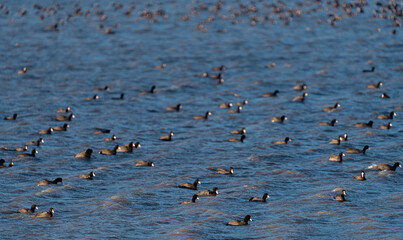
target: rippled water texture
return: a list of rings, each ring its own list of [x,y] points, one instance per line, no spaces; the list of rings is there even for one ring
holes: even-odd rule
[[[385,5],[379,7],[371,0],[366,6],[356,2],[339,1],[339,6],[323,1],[299,1],[268,2],[226,1],[221,5],[211,1],[172,0],[161,3],[140,1],[122,1],[121,5],[101,0],[74,3],[70,1],[36,1],[2,1],[0,13],[0,48],[1,118],[18,113],[17,120],[0,120],[0,145],[10,148],[22,147],[26,141],[38,140],[40,130],[65,124],[55,120],[56,109],[70,106],[75,116],[67,130],[42,136],[46,143],[39,146],[36,158],[19,158],[16,152],[0,150],[0,158],[15,162],[12,168],[0,168],[0,239],[126,239],[401,239],[403,216],[402,167],[394,171],[378,171],[367,168],[376,164],[402,162],[403,130],[403,111],[396,110],[397,116],[391,120],[376,120],[377,114],[386,114],[403,105],[403,35],[400,27],[402,3],[398,0],[395,13]],[[181,182],[193,183],[196,178],[202,182],[198,190],[218,188],[218,197],[199,197],[196,203],[180,205],[181,201],[190,201],[197,191],[175,187]],[[142,143],[131,153],[119,153],[114,156],[99,155],[98,150],[132,142]],[[28,208],[35,203],[41,212],[54,208],[55,213],[52,219],[38,219],[29,214],[16,214],[17,208]],[[347,154],[341,163],[328,161],[328,155],[344,152],[346,147],[361,148],[365,145],[371,146],[365,154]],[[229,102],[234,103],[248,100],[240,113],[229,113],[218,105]],[[293,85],[306,83],[308,96],[303,104],[291,100],[303,93],[293,90]],[[228,132],[245,127],[247,132],[244,142],[228,142],[227,138],[241,138]],[[249,213],[254,221],[243,227],[225,226],[231,220],[242,220]],[[39,180],[63,177],[62,185],[36,186]],[[210,76],[219,74],[211,68],[225,65],[222,75],[224,82],[201,76],[206,71]],[[91,159],[74,159],[75,154],[89,148],[95,150]],[[346,202],[336,202],[331,198],[343,188],[347,191]],[[348,141],[331,146],[328,141],[348,132]],[[232,176],[218,174],[210,168],[235,168]],[[267,192],[270,196],[266,203],[249,202],[249,197],[260,197]],[[354,123],[374,121],[373,128],[355,128]],[[353,175],[358,175],[362,169],[366,172],[367,181],[353,181]],[[96,175],[92,181],[78,178],[78,174],[86,174],[93,170]],[[135,161],[152,161],[155,167],[135,167]],[[284,115],[288,118],[283,124],[270,122],[271,117]],[[203,115],[208,111],[213,112],[207,121],[191,119],[195,115]],[[342,106],[333,112],[322,112],[322,108],[332,106],[337,102]],[[333,119],[339,120],[335,126],[318,126],[318,122],[329,122]],[[166,106],[182,105],[182,111],[165,111]],[[111,129],[110,133],[96,135],[92,133],[98,128]],[[174,134],[171,141],[160,141],[159,137],[168,135],[171,130]],[[382,88],[368,89],[365,85],[383,82]],[[279,90],[278,97],[266,98],[261,95]],[[286,145],[273,145],[286,137],[293,139]],[[108,85],[109,91],[93,92],[93,88]],[[392,123],[390,130],[377,129],[380,124]],[[102,141],[113,134],[119,138],[113,142]],[[152,85],[156,86],[155,94],[138,94],[150,90]],[[83,101],[96,94],[100,97],[94,101]],[[26,74],[17,74],[24,67],[28,67]],[[387,93],[390,99],[381,99],[381,93]],[[375,72],[361,72],[374,66]],[[122,100],[113,100],[122,94],[126,94]],[[28,153],[35,146],[28,145]],[[377,1],[386,5],[390,1]]]

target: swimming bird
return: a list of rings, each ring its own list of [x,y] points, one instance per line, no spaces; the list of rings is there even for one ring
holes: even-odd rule
[[[217,187],[214,187],[211,191],[209,190],[205,190],[201,191],[198,193],[196,194],[199,196],[214,196],[218,195],[218,191]]]
[[[166,67],[166,65],[164,62],[163,64],[155,66],[154,68],[157,69],[162,69]]]
[[[44,212],[38,213],[34,216],[37,218],[52,218],[54,213],[54,212],[53,208],[50,208],[48,212]]]
[[[13,116],[8,116],[4,117],[4,120],[16,120],[16,119],[18,115],[19,114],[14,113]]]
[[[366,180],[365,176],[365,172],[363,171],[362,170],[360,175],[354,175],[353,178],[354,180],[365,181]]]
[[[343,159],[343,157],[346,155],[342,152],[341,151],[338,155],[330,154],[329,153],[329,157],[328,160],[331,161],[341,162]]]
[[[189,183],[179,183],[178,187],[181,188],[186,188],[194,190],[197,190],[197,184],[201,184],[201,182],[197,179],[196,179],[193,184]]]
[[[70,126],[67,124],[62,125],[64,126],[59,126],[53,127],[53,130],[56,131],[67,131],[67,128]]]
[[[345,201],[346,190],[342,190],[340,195],[338,195],[336,194],[333,198],[334,201],[338,201],[341,202]]]
[[[230,167],[229,170],[226,170],[221,168],[217,168],[217,173],[226,175],[230,175],[234,173],[232,172],[234,172],[232,167]]]
[[[348,135],[346,132],[342,138],[342,141],[347,141],[348,139]]]
[[[340,135],[337,139],[333,139],[328,143],[331,144],[340,145],[340,142],[343,141],[343,137],[341,136]]]
[[[336,122],[337,124],[338,122],[338,120],[334,119],[330,122],[319,122],[318,125],[321,126],[334,126]]]
[[[206,76],[210,77],[212,79],[222,79],[222,73],[221,72],[217,74],[219,75],[211,75],[207,74]]]
[[[95,175],[96,174],[92,171],[88,174],[81,174],[77,176],[82,179],[86,179],[93,180],[93,178]]]
[[[381,129],[385,129],[389,130],[392,125],[389,121],[386,125],[379,125],[378,128]]]
[[[271,123],[272,122],[276,122],[283,123],[285,119],[286,121],[287,119],[287,117],[283,115],[284,116],[278,117],[274,117],[270,118]]]
[[[124,98],[125,94],[123,92],[122,94],[121,92],[120,97],[113,97],[112,100],[124,100]]]
[[[86,151],[80,152],[76,154],[75,154],[74,158],[87,158],[87,159],[91,158],[91,153],[92,155],[93,151],[92,149],[87,149]]]
[[[283,140],[285,141],[274,141],[273,143],[277,145],[278,145],[286,144],[290,141],[292,140],[288,137],[287,137]]]
[[[242,135],[246,134],[246,130],[247,129],[243,128],[240,130],[233,130],[229,132],[232,134],[244,134]]]
[[[20,208],[16,211],[19,213],[34,213],[36,209],[38,209],[36,205],[35,204],[31,206],[32,207],[27,209],[23,208]]]
[[[168,111],[175,111],[179,112],[181,110],[182,106],[183,105],[179,104],[175,107],[167,106],[166,109]]]
[[[7,151],[19,151],[17,152],[27,151],[28,147],[26,145],[23,147],[18,147],[14,149],[11,149],[5,146],[0,147],[0,149]]]
[[[334,106],[326,107],[322,109],[322,111],[329,112],[337,110],[338,107],[340,107],[340,104],[338,103],[337,102]]]
[[[25,144],[30,145],[34,145],[38,146],[42,143],[44,143],[44,142],[43,138],[39,138],[38,140],[34,141],[30,141],[25,143]]]
[[[129,153],[133,152],[134,147],[135,148],[139,148],[141,147],[140,142],[136,142],[136,143],[131,142],[128,144],[126,144],[122,146],[119,146],[118,150],[117,148],[117,152],[127,152],[125,153],[131,152]]]
[[[63,181],[62,178],[59,177],[52,181],[48,180],[44,179],[46,180],[42,180],[37,183],[38,186],[50,185],[51,184],[56,184]]]
[[[144,95],[147,94],[151,94],[155,93],[156,86],[154,85],[153,85],[150,90],[151,91],[143,91],[138,94]]]
[[[230,108],[234,105],[230,102],[226,103],[223,103],[219,105],[219,108]]]
[[[172,132],[170,132],[168,136],[163,136],[159,137],[159,140],[164,141],[171,141],[172,140],[172,136],[175,134]]]
[[[266,193],[265,192],[262,198],[256,197],[251,197],[250,196],[249,201],[260,202],[266,202],[266,199],[271,197]]]
[[[305,97],[309,94],[305,92],[300,96],[295,96],[292,100],[292,101],[297,102],[304,102],[305,98]]]
[[[71,110],[69,106],[64,109],[60,108],[57,110],[57,113],[67,113],[71,111],[69,110]]]
[[[51,128],[45,130],[41,130],[40,129],[39,134],[51,134],[53,132],[53,128],[49,127]]]
[[[71,119],[75,118],[75,116],[72,112],[68,117],[60,115],[57,115],[56,117],[56,121],[71,121]]]
[[[116,155],[117,151],[117,150],[119,147],[119,145],[115,145],[114,149],[113,150],[105,149],[101,149],[99,152],[99,154],[104,155]]]
[[[371,69],[365,69],[361,72],[365,72],[363,73],[368,72],[374,72],[375,68],[373,65]]]
[[[23,69],[18,71],[17,74],[22,75],[20,74],[25,74],[27,72],[27,68],[25,67],[23,67]]]
[[[33,149],[30,154],[28,153],[18,154],[17,157],[36,157],[36,154],[39,152],[35,149]]]
[[[110,130],[108,129],[96,129],[93,133],[93,134],[97,134],[110,133]]]
[[[357,123],[353,126],[358,127],[368,127],[372,128],[373,124],[373,121],[372,120],[367,123]]]
[[[244,135],[242,135],[240,139],[232,138],[230,138],[226,139],[230,142],[244,142],[244,139],[247,137]]]
[[[5,161],[4,159],[0,159],[0,168],[9,168],[13,166],[15,164],[11,161],[10,160],[9,165],[6,166],[4,165]]]
[[[112,135],[111,138],[105,138],[102,140],[107,141],[113,141],[117,139],[118,138],[114,135]]]
[[[224,71],[225,70],[225,66],[223,65],[222,65],[218,67],[213,67],[212,70],[215,71]]]
[[[242,109],[242,106],[238,106],[237,109],[238,110],[229,110],[226,112],[231,113],[240,113]]]
[[[243,102],[236,102],[235,105],[240,106],[242,106],[248,104],[248,101],[246,100],[241,101]]]
[[[261,96],[264,97],[277,97],[277,95],[279,92],[279,90],[276,90],[272,93],[265,93]]]
[[[386,99],[391,97],[385,93],[382,93],[381,96],[381,98]]]
[[[207,120],[209,115],[211,115],[211,112],[207,111],[209,112],[206,112],[204,116],[194,116],[191,118],[198,120],[202,119]]]
[[[359,153],[357,154],[361,153],[365,154],[366,150],[370,150],[369,146],[367,145],[365,145],[362,150],[351,148],[346,148],[346,152],[349,153]]]
[[[193,196],[191,201],[184,201],[180,203],[182,205],[191,203],[195,203],[198,198],[198,195],[197,194],[193,195]]]
[[[384,114],[377,115],[377,119],[393,119],[394,116],[396,116],[396,113],[392,111],[389,115],[382,115]]]
[[[88,97],[83,99],[86,101],[98,100],[99,98],[99,96],[95,94],[93,97]]]
[[[269,69],[274,68],[276,65],[277,64],[273,62],[271,63],[266,65],[265,67]]]
[[[141,166],[154,167],[154,165],[152,161],[136,161],[135,164],[135,166]]]
[[[111,89],[107,86],[106,86],[102,88],[94,88],[93,90],[94,92],[103,91],[108,91]]]
[[[307,85],[304,83],[301,85],[297,85],[293,86],[293,90],[300,91],[302,91],[306,89]]]
[[[227,223],[227,225],[235,226],[248,225],[248,222],[251,221],[252,221],[252,219],[250,215],[246,215],[244,219],[242,221],[238,220],[234,220]]]
[[[380,80],[379,82],[375,84],[371,84],[367,85],[367,88],[371,89],[376,88],[380,88],[383,84]]]
[[[395,171],[397,167],[403,167],[398,163],[400,162],[395,162],[393,166],[385,164],[379,164],[375,166],[375,169],[383,171],[384,170]]]

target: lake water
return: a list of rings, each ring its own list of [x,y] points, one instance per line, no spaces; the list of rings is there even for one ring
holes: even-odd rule
[[[403,19],[399,16],[394,20],[373,17],[374,9],[391,18],[392,13],[369,1],[360,14],[358,4],[343,12],[341,3],[337,9],[323,1],[300,1],[306,4],[270,2],[226,1],[215,11],[216,2],[178,0],[157,2],[121,1],[122,8],[109,0],[79,2],[61,1],[57,7],[54,1],[37,1],[42,8],[33,5],[31,1],[3,1],[0,12],[0,48],[1,118],[18,113],[16,121],[2,121],[0,128],[0,145],[11,148],[22,147],[25,142],[39,139],[38,130],[64,125],[55,121],[56,109],[70,106],[75,116],[67,131],[43,135],[45,143],[38,148],[37,158],[18,158],[13,151],[1,151],[1,158],[15,163],[12,168],[0,169],[0,239],[7,239],[263,239],[401,239],[403,235],[402,169],[381,172],[367,168],[376,164],[402,162],[403,124],[401,109],[393,120],[376,120],[377,114],[386,114],[403,105],[403,56],[402,29],[392,24]],[[181,182],[193,183],[196,178],[202,182],[198,190],[218,188],[218,197],[199,197],[195,204],[179,205],[183,201],[189,201],[197,191],[175,187]],[[98,150],[132,142],[142,143],[133,153],[119,153],[115,156],[98,155]],[[39,219],[29,215],[16,213],[18,208],[28,208],[35,203],[42,212],[54,207],[55,213],[53,219]],[[337,154],[348,147],[361,148],[365,145],[371,146],[366,154],[346,154],[342,163],[328,161],[328,154]],[[304,103],[292,102],[293,97],[303,94],[292,89],[294,85],[306,83],[308,95]],[[240,113],[229,113],[218,104],[248,101]],[[218,85],[218,80],[201,77],[202,73],[219,74],[211,68],[226,65],[222,76],[225,81]],[[227,221],[242,220],[248,213],[254,221],[244,227],[226,226]],[[228,132],[247,128],[244,142],[227,142],[228,137],[241,138]],[[63,177],[63,184],[36,186],[39,180]],[[90,160],[72,158],[75,154],[91,147],[94,151]],[[346,189],[346,202],[332,201],[336,188]],[[328,141],[348,132],[349,140],[338,145],[329,145]],[[218,174],[208,168],[235,168],[232,176]],[[249,197],[260,197],[267,192],[270,196],[266,203],[249,202]],[[355,128],[354,123],[374,120],[374,128]],[[153,161],[155,166],[151,168],[134,166],[137,160]],[[339,102],[341,106],[337,111],[324,113],[321,109]],[[207,111],[213,112],[208,120],[193,120],[192,115],[203,115]],[[282,123],[270,123],[269,118],[283,115],[289,119]],[[96,175],[93,181],[77,178],[93,170]],[[353,175],[359,175],[365,169],[367,181],[353,181]],[[175,132],[171,142],[160,141],[159,137],[168,135],[170,131]],[[96,128],[110,129],[111,133],[98,135],[92,134]],[[279,90],[278,97],[265,99],[262,94]],[[182,111],[166,111],[164,107],[182,105]],[[338,119],[335,126],[318,126],[318,122],[327,122]],[[380,89],[367,89],[366,84],[373,84],[383,81]],[[390,121],[393,125],[390,130],[382,130],[377,127]],[[286,137],[293,139],[286,145],[273,145]],[[110,91],[93,92],[93,88],[110,86]],[[150,89],[153,84],[157,87],[154,94],[138,94]],[[341,17],[331,27],[330,14]],[[113,134],[119,138],[113,142],[102,141]],[[100,95],[97,101],[83,101],[95,94]],[[57,31],[49,31],[48,26],[57,23]],[[108,26],[116,34],[103,34]],[[28,67],[26,74],[16,74],[24,67]],[[126,94],[123,100],[113,100],[122,93]],[[374,72],[362,73],[373,66],[377,67]],[[387,93],[391,98],[382,100],[381,93]],[[134,6],[129,15],[123,13]],[[397,0],[397,9],[403,9]]]

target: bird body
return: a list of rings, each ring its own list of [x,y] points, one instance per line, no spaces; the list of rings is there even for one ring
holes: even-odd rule
[[[367,85],[367,88],[371,89],[376,88],[380,88],[383,84],[383,83],[379,81],[377,84],[371,84]]]
[[[370,150],[369,146],[367,144],[362,150],[358,149],[350,148],[346,148],[346,152],[349,153],[359,153],[357,154],[361,153],[365,154],[366,150]]]
[[[230,142],[244,142],[244,139],[247,137],[244,135],[242,135],[240,139],[232,138],[230,138],[226,139]]]
[[[117,150],[119,147],[119,145],[115,145],[114,149],[110,150],[111,149],[101,149],[99,152],[99,154],[104,155],[116,155],[117,151]]]
[[[87,158],[87,159],[91,158],[91,155],[93,151],[92,149],[86,149],[88,150],[75,154],[74,158]]]
[[[193,119],[198,120],[202,119],[207,120],[209,115],[211,115],[211,112],[206,112],[204,116],[193,116]]]
[[[277,141],[273,142],[274,144],[279,145],[286,144],[290,141],[292,140],[288,137],[287,137],[283,140],[285,141]]]
[[[373,121],[372,120],[367,123],[357,123],[353,126],[358,127],[368,127],[372,128],[373,124]]]
[[[214,196],[218,195],[218,190],[215,186],[211,191],[209,190],[205,190],[201,191],[198,193],[196,194],[199,196]]]
[[[397,167],[401,167],[402,166],[398,163],[400,162],[395,162],[393,166],[385,164],[382,164],[376,165],[375,169],[383,171],[383,170],[394,171],[395,171]]]
[[[186,188],[194,190],[197,190],[197,184],[201,184],[201,183],[197,178],[193,184],[189,183],[179,183],[178,186],[180,188]]]
[[[38,209],[36,205],[32,205],[31,208],[28,209],[20,208],[16,211],[19,213],[34,213],[36,209]]]
[[[13,116],[7,116],[3,119],[6,120],[16,120],[16,119],[18,115],[19,114],[13,114]]]
[[[173,134],[174,136],[173,132],[170,132],[168,136],[163,136],[159,137],[159,140],[164,141],[171,141],[172,139]]]
[[[68,117],[60,115],[57,115],[56,117],[56,121],[71,121],[71,119],[75,118],[75,115],[71,113]]]
[[[276,90],[272,93],[265,93],[261,96],[264,97],[277,97],[277,95],[279,92],[280,91]]]
[[[51,128],[45,130],[41,130],[40,129],[39,134],[51,134],[53,132],[53,128],[49,127]]]
[[[38,213],[34,216],[37,218],[49,218],[53,217],[54,212],[53,208],[50,208],[48,212],[44,212]]]
[[[329,156],[328,160],[331,161],[341,162],[342,161],[344,156],[345,156],[343,152],[341,152],[337,155],[331,154],[329,154]]]
[[[67,124],[62,125],[64,126],[59,126],[53,127],[53,130],[56,131],[67,131],[67,128],[70,126]]]
[[[266,193],[265,193],[262,198],[256,197],[250,197],[249,201],[260,202],[266,202],[266,199],[269,198],[270,198],[268,194]]]
[[[241,220],[234,220],[227,223],[227,225],[236,226],[248,225],[248,222],[253,220],[251,218],[251,216],[250,215],[246,215],[244,219],[245,220],[239,221]]]
[[[34,149],[30,152],[32,153],[28,153],[18,154],[17,157],[36,157],[36,154],[39,152],[35,150],[37,149]]]
[[[240,130],[233,130],[229,132],[232,134],[244,134],[242,135],[246,134],[246,130],[247,129],[243,128]]]
[[[365,172],[363,170],[360,175],[354,175],[353,178],[354,180],[365,181],[366,180],[365,176]]]
[[[229,170],[226,170],[221,168],[217,168],[217,173],[226,175],[233,174],[233,168],[231,167],[230,166]]]
[[[46,179],[44,180],[39,181],[37,184],[39,186],[49,185],[52,184],[56,184],[60,182],[62,182],[62,178],[56,178],[55,180],[51,181]]]
[[[382,115],[384,114],[377,115],[377,119],[393,119],[394,116],[396,116],[396,113],[392,111],[389,115]]]
[[[92,171],[88,174],[81,174],[77,176],[82,179],[86,179],[93,180],[93,178],[95,175],[96,174]]]
[[[337,124],[338,122],[338,120],[334,119],[330,122],[319,122],[318,125],[321,126],[334,126],[336,122]]]
[[[191,201],[184,201],[179,204],[183,205],[193,203],[195,203],[198,198],[198,195],[197,194],[193,195],[193,196]]]
[[[278,117],[274,117],[270,118],[270,121],[273,122],[283,123],[286,119],[287,121],[287,117],[283,115],[284,116]]]
[[[149,161],[136,161],[135,164],[135,166],[143,166],[152,167],[154,166],[153,162]]]
[[[338,195],[336,194],[333,198],[334,201],[344,202],[345,200],[346,191],[344,190],[343,189],[340,195]]]

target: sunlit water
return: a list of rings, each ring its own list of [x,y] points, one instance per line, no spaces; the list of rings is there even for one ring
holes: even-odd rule
[[[310,239],[314,238],[333,239],[398,239],[402,237],[403,206],[402,169],[398,168],[395,172],[380,172],[367,169],[372,164],[402,162],[402,111],[398,111],[391,130],[381,130],[377,127],[389,121],[376,119],[377,114],[386,113],[403,104],[403,58],[402,31],[389,20],[371,17],[375,4],[371,1],[362,14],[347,18],[340,10],[335,13],[329,5],[307,2],[300,16],[295,15],[287,25],[259,2],[255,5],[259,11],[238,16],[239,24],[231,24],[231,13],[240,12],[240,2],[227,1],[218,13],[213,13],[215,1],[203,1],[208,10],[200,10],[197,2],[180,0],[148,5],[141,1],[124,1],[122,9],[116,10],[112,2],[102,1],[94,9],[94,1],[74,5],[67,0],[54,15],[34,9],[31,1],[5,1],[9,14],[0,10],[0,49],[1,117],[20,114],[16,121],[2,121],[0,128],[0,145],[12,148],[39,138],[38,131],[63,124],[55,121],[56,109],[70,106],[75,116],[67,131],[43,136],[45,143],[38,148],[37,158],[17,158],[15,152],[1,151],[0,157],[15,164],[12,168],[0,169],[0,219],[1,239],[84,239],[115,238],[162,239]],[[180,201],[190,201],[195,191],[176,187],[179,182],[192,182],[197,178],[201,181],[200,190],[218,188],[219,195],[215,197],[202,197],[194,204],[180,205]],[[131,153],[119,153],[115,156],[104,156],[97,153],[102,148],[112,149],[115,144],[125,144],[140,141],[142,147]],[[53,207],[56,213],[52,219],[37,219],[27,214],[15,213],[18,208],[27,208],[36,203],[41,212]],[[328,154],[336,154],[348,147],[362,148],[365,144],[372,148],[365,154],[347,154],[342,163],[328,162]],[[240,114],[232,114],[217,106],[222,103],[244,101],[249,100]],[[210,69],[225,64],[224,83],[216,86],[217,80],[201,77],[201,73],[218,74]],[[292,86],[306,82],[308,95],[304,104],[292,102],[293,97],[302,93],[292,90]],[[249,213],[253,220],[248,227],[230,227],[225,225],[229,220],[242,219]],[[230,137],[240,138],[228,132],[244,127],[247,131],[244,143],[226,141]],[[154,16],[155,22],[140,16],[140,12],[148,9],[154,12],[163,8],[167,17]],[[347,190],[346,202],[336,202],[331,199],[337,186]],[[95,149],[91,160],[73,159],[74,154],[88,149]],[[62,177],[63,184],[37,187],[37,181]],[[345,133],[349,133],[349,140],[339,146],[327,144],[330,140]],[[233,176],[216,174],[207,167],[227,169],[232,166],[234,170]],[[271,196],[266,203],[248,202],[250,196],[261,197],[266,191]],[[261,20],[250,26],[251,16],[270,16],[276,24]],[[330,12],[344,17],[331,27],[326,21]],[[155,168],[134,167],[137,160],[154,161]],[[374,128],[353,128],[354,123],[375,121]],[[322,107],[332,106],[337,102],[341,104],[340,110],[330,113],[321,111]],[[270,116],[288,116],[284,124],[269,122]],[[207,111],[213,112],[208,121],[191,119],[195,115],[202,115]],[[81,179],[76,176],[93,171],[96,175],[93,181]],[[367,181],[353,181],[352,176],[358,174],[365,169]],[[94,128],[110,128],[111,134],[93,135]],[[317,122],[327,122],[335,118],[339,121],[334,127],[318,126]],[[283,146],[273,145],[273,141],[281,140],[289,136],[293,141]],[[167,112],[165,106],[183,105],[182,112]],[[171,142],[158,141],[160,136],[167,135],[171,131],[175,132]],[[277,98],[262,98],[262,93],[280,91]],[[139,91],[148,91],[152,85],[158,86],[155,94],[140,95]],[[365,85],[383,81],[381,89],[367,89]],[[41,6],[55,8],[53,1],[37,1]],[[110,91],[92,92],[93,87],[110,86]],[[47,26],[56,22],[60,31],[46,31]],[[113,133],[119,138],[114,142],[103,142]],[[83,101],[95,94],[99,95],[98,101]],[[136,6],[129,16],[123,14],[130,6]],[[111,27],[115,34],[103,34],[106,27]],[[372,66],[377,66],[374,73],[362,73]],[[205,31],[194,28],[203,20]],[[28,70],[26,74],[17,74],[25,65]],[[382,92],[389,94],[390,99],[380,99]],[[23,17],[17,11],[24,8],[28,11]],[[115,100],[121,93],[125,93],[125,100]],[[189,15],[189,21],[179,21],[184,15]],[[81,8],[81,15],[73,14],[76,8]],[[105,12],[97,17],[93,12],[101,10]],[[245,6],[252,7],[251,2],[241,2]],[[162,70],[154,67],[166,63]],[[99,20],[102,15],[108,16],[105,21]],[[265,67],[275,62],[273,69]],[[193,6],[199,15],[192,14]]]

